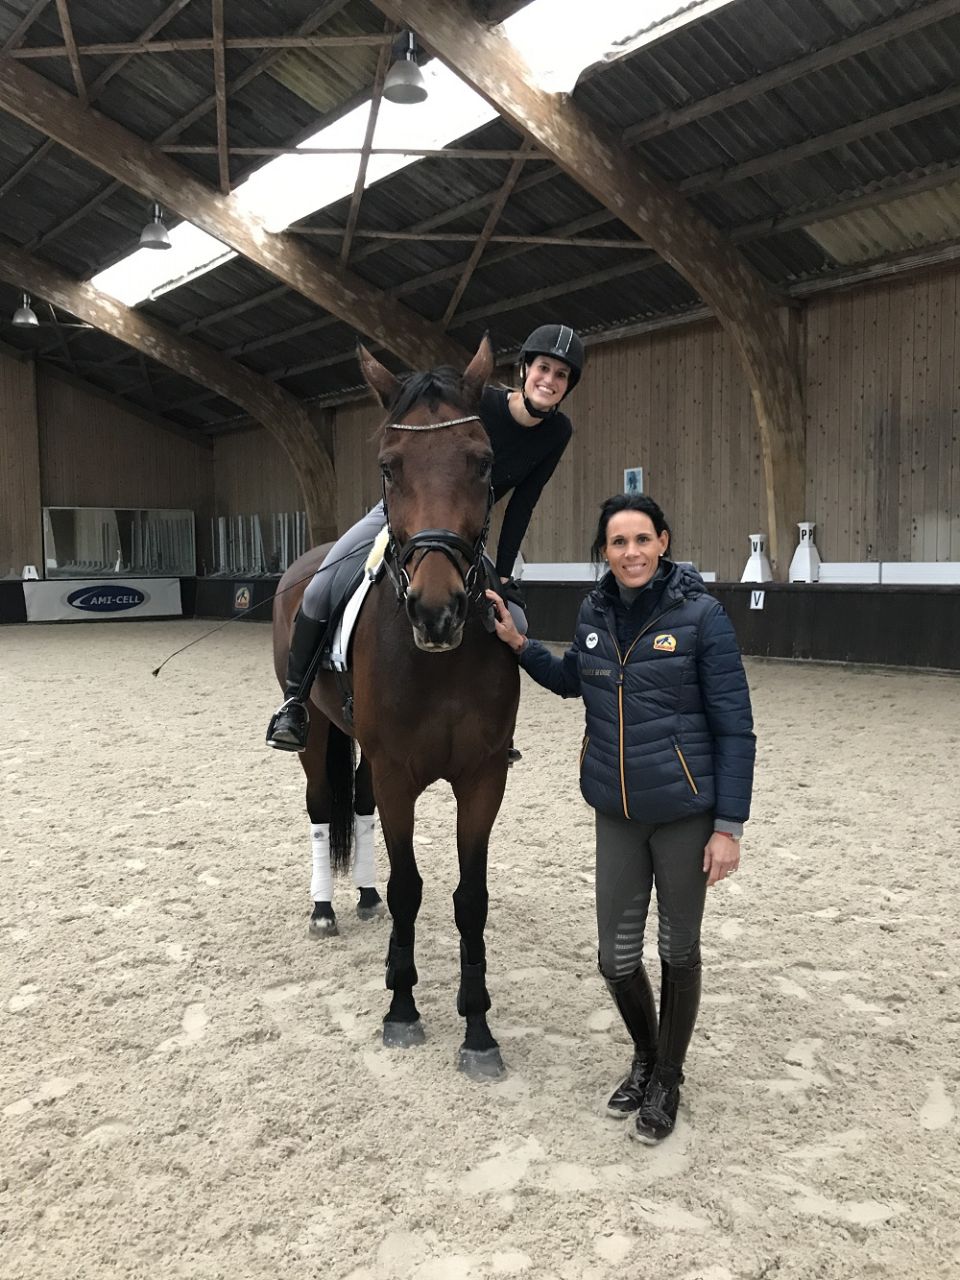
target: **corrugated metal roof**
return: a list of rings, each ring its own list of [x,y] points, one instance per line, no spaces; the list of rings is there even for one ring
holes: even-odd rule
[[[781,290],[882,255],[956,239],[960,212],[960,100],[878,128],[874,118],[954,90],[960,82],[960,18],[956,13],[636,143],[637,158],[680,187],[705,218],[734,234],[747,263]],[[648,41],[584,76],[573,97],[585,114],[620,132],[739,85],[892,19],[913,18],[932,6],[904,0],[740,0],[712,11],[708,0],[675,7],[687,25],[657,24]],[[558,315],[588,333],[682,313],[701,305],[695,291],[673,269],[641,249],[491,243],[485,249],[450,324],[451,335],[470,348],[488,326],[500,350],[514,349],[532,326]],[[441,318],[511,161],[436,158],[415,163],[364,192],[350,269],[428,319]],[[146,312],[228,354],[305,398],[327,396],[356,382],[353,329],[246,261],[237,259],[145,305]],[[0,233],[80,277],[120,256],[134,246],[144,214],[143,198],[115,184],[59,147],[44,147],[39,135],[4,116],[0,140],[0,212]],[[369,90],[377,55],[374,46],[284,51],[267,60],[254,51],[226,51],[228,83],[258,65],[262,71],[230,92],[227,123],[232,146],[287,147],[344,111]],[[139,135],[211,148],[216,142],[210,51],[130,56],[116,72],[95,105]],[[4,322],[0,337],[14,346],[29,344],[111,390],[196,427],[236,412],[227,402],[148,362],[149,387],[139,358],[105,335],[71,329],[64,338],[46,325],[37,335],[12,333]],[[634,234],[579,186],[544,160],[527,162],[493,234],[535,238],[575,227],[580,237],[636,242]],[[372,35],[384,31],[383,16],[369,0],[232,0],[226,9],[229,36],[287,35],[325,14],[324,33]],[[68,0],[78,42],[132,40],[167,7],[165,0]],[[191,2],[167,24],[159,38],[209,37],[209,8]],[[462,147],[511,150],[522,140],[499,119],[459,141]],[[61,44],[59,23],[51,3],[29,30],[27,44]],[[348,197],[304,220],[307,229],[343,230],[350,204]],[[47,58],[25,64],[72,92],[68,60]],[[13,31],[31,0],[0,0],[0,43]],[[179,163],[214,186],[218,175],[215,155],[177,156]],[[943,171],[941,187],[897,199],[897,185]],[[877,206],[816,218],[816,212],[877,191]],[[341,238],[310,236],[311,248],[336,260]],[[88,83],[117,60],[83,56]],[[390,241],[363,238],[370,231],[404,232],[416,228],[418,238]],[[259,162],[233,157],[234,181]],[[423,230],[468,237],[461,241],[428,239]],[[3,285],[0,301],[6,307],[16,296]],[[863,136],[829,137],[849,127]]]
[[[354,46],[331,51],[291,50],[271,64],[268,74],[312,108],[315,117],[335,112],[343,102],[368,89],[373,80],[378,58],[378,49],[367,46]],[[374,34],[384,31],[384,18],[371,4],[353,3],[345,13],[334,17],[324,25],[324,32],[331,35]]]
[[[955,182],[936,190],[889,202],[877,208],[852,213],[843,217],[813,224],[806,228],[807,235],[824,249],[833,261],[849,265],[873,260],[886,253],[894,253],[960,237],[960,182]]]

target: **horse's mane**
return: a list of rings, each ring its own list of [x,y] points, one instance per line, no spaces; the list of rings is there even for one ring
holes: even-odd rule
[[[455,369],[449,366],[442,366],[430,371],[411,374],[402,379],[400,389],[389,407],[388,421],[402,421],[415,405],[425,402],[434,411],[441,402],[452,406],[458,413],[467,414],[475,411],[478,407],[478,398],[475,388],[470,386]]]

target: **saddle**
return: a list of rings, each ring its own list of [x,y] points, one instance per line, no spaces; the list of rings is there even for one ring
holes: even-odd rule
[[[384,568],[384,556],[388,541],[388,531],[385,527],[374,540],[363,543],[343,559],[336,569],[330,585],[330,610],[328,627],[321,648],[319,665],[326,669],[343,673],[349,670],[350,644],[357,619],[369,589],[382,573]]]

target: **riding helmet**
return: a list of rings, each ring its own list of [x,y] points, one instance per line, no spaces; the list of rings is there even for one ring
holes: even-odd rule
[[[573,329],[568,326],[557,324],[540,325],[529,335],[521,348],[520,363],[524,379],[529,362],[532,357],[539,355],[549,356],[563,361],[571,368],[566,394],[573,390],[580,379],[585,359],[584,347],[582,341]]]

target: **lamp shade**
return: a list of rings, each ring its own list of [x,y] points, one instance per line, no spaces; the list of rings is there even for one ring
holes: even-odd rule
[[[19,327],[31,327],[39,325],[39,320],[31,305],[31,299],[29,294],[24,292],[21,299],[21,303],[12,316],[12,323]]]
[[[140,247],[161,250],[172,248],[167,229],[162,219],[160,206],[155,204],[153,210],[153,217],[142,229],[139,241]]]
[[[384,83],[383,95],[388,101],[403,105],[416,104],[425,101],[428,95],[422,72],[409,53],[391,66]]]

